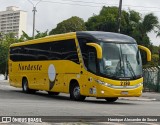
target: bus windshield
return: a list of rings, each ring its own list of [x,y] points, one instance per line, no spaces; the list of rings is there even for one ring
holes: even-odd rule
[[[102,52],[103,57],[102,58],[100,61],[100,73],[104,75],[109,78],[118,79],[134,79],[142,77],[142,63],[140,53],[136,44],[127,44],[111,43],[101,42]]]

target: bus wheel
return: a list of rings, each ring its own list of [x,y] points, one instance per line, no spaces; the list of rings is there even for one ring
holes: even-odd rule
[[[27,79],[23,79],[22,84],[22,88],[23,92],[28,93],[29,93],[30,89],[28,87],[28,80]]]
[[[70,92],[70,98],[73,100],[77,101],[81,101],[85,100],[85,96],[82,96],[80,93],[80,88],[78,84],[75,84],[71,87]]]
[[[48,90],[48,94],[51,95],[59,95],[59,92],[49,92]]]
[[[104,99],[108,102],[114,102],[119,98],[117,97],[109,97]]]

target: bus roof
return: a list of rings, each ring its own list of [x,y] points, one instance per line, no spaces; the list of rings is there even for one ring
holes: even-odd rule
[[[18,46],[32,44],[40,43],[44,42],[42,43],[46,42],[55,41],[68,39],[72,39],[76,37],[76,32],[71,32],[69,33],[60,34],[52,35],[48,36],[36,39],[24,41],[24,42],[15,43],[11,44],[10,48],[11,47],[14,46]]]
[[[110,32],[96,31],[80,31],[76,32],[77,36],[80,37],[89,37],[94,40],[109,42],[128,43],[136,43],[136,42],[133,38],[123,34]]]
[[[76,37],[76,34],[78,38],[80,37],[91,38],[91,40],[96,41],[114,42],[125,43],[136,43],[136,42],[133,38],[126,35],[121,34],[117,33],[108,32],[96,31],[76,31],[78,32],[73,32],[61,34],[54,35],[48,36],[42,38],[30,40],[23,42],[22,42],[11,44],[11,48],[13,46],[19,46],[23,45],[39,43],[44,42],[54,41],[59,40],[72,39]]]

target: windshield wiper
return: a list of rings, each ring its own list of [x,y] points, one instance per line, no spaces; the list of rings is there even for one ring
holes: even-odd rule
[[[126,60],[125,58],[127,67],[128,68],[133,78],[137,77],[136,76],[134,71],[130,63],[127,59],[127,54],[126,56]]]
[[[116,67],[115,72],[116,77],[121,77],[121,75],[124,75],[124,66],[121,65],[121,59],[120,59]]]
[[[136,77],[135,73],[130,63],[127,59],[127,55],[122,55],[125,56],[121,59],[123,59],[123,65],[121,65],[122,61],[121,63],[122,60],[120,59],[117,65],[115,72],[116,77],[120,77],[118,78],[122,77],[126,77],[129,76],[125,73],[127,73],[127,68],[128,70],[128,74],[130,72],[131,75],[134,79]],[[126,63],[126,67],[125,65]]]
[[[124,75],[125,77],[125,70],[124,63],[124,59],[122,57],[122,50],[120,45],[120,50],[118,51],[120,51],[119,55],[119,59],[116,69],[115,68],[115,73],[116,77],[123,77],[120,75]]]

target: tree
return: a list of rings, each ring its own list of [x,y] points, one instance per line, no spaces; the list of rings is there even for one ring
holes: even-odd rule
[[[158,23],[158,18],[151,13],[144,16],[144,18],[141,17],[141,14],[133,10],[129,10],[129,12],[122,10],[121,25],[121,33],[131,36],[136,39],[137,43],[143,45],[148,46],[151,44],[148,36],[147,33],[153,30],[157,27],[159,26]],[[117,32],[118,26],[117,27],[118,21],[118,8],[116,7],[106,7],[104,6],[100,12],[99,15],[94,15],[88,19],[88,20],[86,23],[87,30],[105,31],[110,32]]]
[[[37,35],[36,33],[35,37],[31,37],[26,33],[23,31],[21,32],[24,34],[22,34],[20,39],[23,41],[29,40],[36,39],[44,37],[48,35],[48,30],[44,31],[46,32],[41,32],[37,30],[36,29]]]
[[[7,79],[8,71],[8,64],[7,66],[8,62],[8,57],[9,47],[12,43],[19,42],[19,39],[15,37],[15,34],[13,33],[8,33],[10,34],[3,35],[2,39],[1,37],[0,46],[0,68],[1,66],[0,70],[0,74],[4,74],[5,75],[5,79]]]
[[[28,40],[34,39],[33,37],[29,37],[23,30],[23,33],[21,37],[19,38],[15,37],[15,34],[13,33],[11,33],[4,35],[1,33],[0,34],[0,74],[4,74],[5,75],[5,79],[7,79],[8,71],[8,60],[9,46],[13,43],[22,42]],[[46,31],[41,33],[40,31],[37,31],[37,36],[36,34],[35,38],[39,38],[47,36],[48,30]]]
[[[137,22],[135,30],[134,30],[132,35],[134,35],[136,31],[137,32],[138,32],[139,35],[135,35],[139,37],[138,40],[139,41],[141,41],[142,42],[143,40],[143,43],[139,43],[148,47],[150,45],[149,40],[150,42],[148,35],[146,34],[152,31],[154,31],[155,28],[158,27],[158,18],[151,13],[146,15],[145,15],[143,19],[142,19]],[[147,42],[144,42],[145,41]]]
[[[86,23],[87,30],[96,31],[106,31],[113,32],[117,32],[117,24],[118,8],[116,7],[107,7],[103,6],[102,10],[101,10],[99,15],[94,15],[88,19],[88,21]]]
[[[70,32],[81,31],[86,30],[86,27],[84,22],[83,19],[82,19],[78,17],[74,16],[70,18],[59,23],[56,28],[51,30],[49,33],[49,35],[56,34],[65,33]]]
[[[142,18],[138,21],[136,22],[135,27],[133,30],[131,35],[137,40],[138,44],[143,45],[147,47],[151,50],[151,52],[153,51],[153,47],[152,43],[151,43],[149,38],[147,34],[148,33],[152,31],[155,31],[156,28],[159,27],[158,22],[159,24],[158,19],[158,18],[151,13],[146,15],[145,14],[144,18]],[[142,56],[143,64],[146,64],[146,55],[143,51],[142,53]],[[150,63],[150,65],[155,63],[153,62],[156,61],[155,56],[152,56],[152,61],[154,61]],[[153,66],[155,66],[154,64]]]
[[[44,32],[36,31],[37,33],[35,37],[35,39],[41,38],[47,36],[48,36],[48,30],[47,30]]]
[[[159,25],[155,28],[157,28],[155,31],[155,32],[157,35],[157,37],[160,37],[160,25]]]
[[[144,18],[142,18],[142,16],[140,13],[133,10],[129,10],[129,12],[122,10],[121,23],[121,33],[124,34],[128,35],[132,37],[136,40],[139,45],[143,45],[151,49],[151,51],[153,47],[152,43],[151,43],[147,33],[152,32],[150,31],[155,31],[155,29],[159,29],[157,32],[157,36],[160,36],[160,28],[159,24],[158,19],[154,14],[150,13],[144,16]],[[118,21],[118,8],[116,7],[106,7],[104,6],[98,15],[94,15],[88,19],[88,21],[84,24],[86,24],[87,30],[103,31],[112,32],[117,32],[118,30],[118,25],[117,27]],[[146,56],[144,52],[142,52],[142,58],[144,65],[146,62]]]

